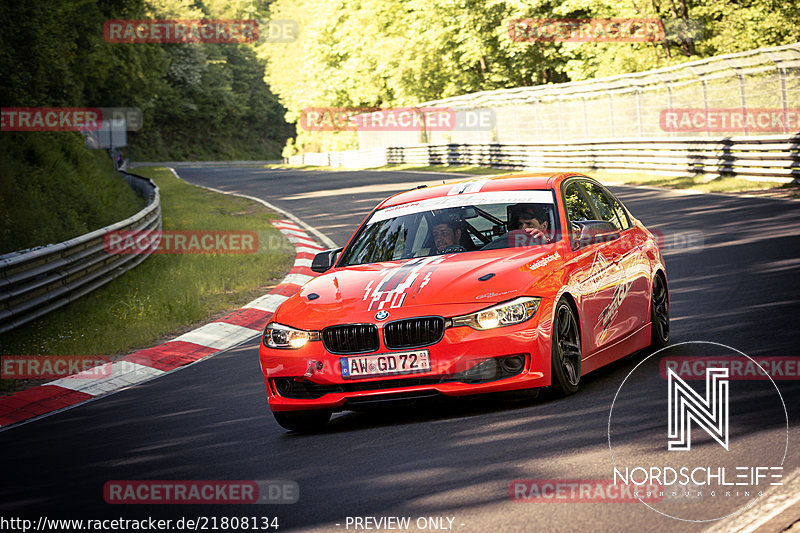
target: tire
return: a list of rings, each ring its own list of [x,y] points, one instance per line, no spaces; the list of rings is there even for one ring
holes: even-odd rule
[[[553,325],[553,334],[551,342],[551,383],[553,391],[560,396],[567,396],[576,393],[580,385],[581,369],[581,348],[580,331],[577,319],[571,305],[564,299],[560,299],[557,305]]]
[[[651,342],[650,349],[655,351],[666,346],[669,342],[670,329],[669,322],[669,301],[666,283],[662,275],[659,273],[654,277],[650,308],[651,332]]]
[[[330,419],[332,412],[328,410],[309,410],[305,411],[272,412],[275,420],[284,428],[291,431],[306,432],[313,432],[321,430],[326,426]]]

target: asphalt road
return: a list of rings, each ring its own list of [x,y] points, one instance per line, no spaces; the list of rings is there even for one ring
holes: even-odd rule
[[[276,424],[267,410],[255,341],[156,380],[22,426],[0,432],[1,517],[49,517],[102,518],[230,516],[278,517],[281,530],[347,531],[348,517],[412,517],[443,517],[441,522],[425,521],[428,531],[436,524],[458,531],[701,531],[710,524],[676,521],[637,503],[537,503],[509,501],[509,482],[520,479],[612,479],[612,466],[607,438],[608,415],[617,388],[643,358],[628,358],[589,376],[578,395],[559,400],[546,397],[510,402],[493,399],[441,403],[403,410],[336,414],[328,432],[316,435],[290,435]],[[661,190],[613,187],[629,209],[649,227],[664,232],[671,300],[672,342],[710,341],[729,345],[752,356],[797,356],[797,317],[800,313],[800,210],[795,202],[710,195],[685,195]],[[286,170],[183,168],[178,173],[190,182],[262,198],[302,219],[342,245],[370,209],[389,194],[423,183],[439,182],[452,176],[398,172],[319,172]],[[107,480],[292,480],[299,484],[300,500],[295,504],[235,506],[107,505],[102,494]],[[753,383],[738,407],[748,420],[747,447],[740,456],[755,462],[771,454],[787,436],[769,391]],[[798,419],[800,383],[796,380],[776,382],[789,412],[789,445],[783,468],[787,476],[800,466]],[[642,379],[637,390],[614,407],[627,417],[645,416],[663,402],[663,381]],[[715,498],[699,502],[707,512],[717,515],[735,510],[733,499]],[[634,437],[619,443],[620,454],[635,453],[637,444]],[[727,454],[720,446],[708,445],[710,455]],[[676,503],[678,511],[689,509],[697,502]],[[690,356],[690,349],[678,347],[676,353]],[[653,367],[652,359],[639,368]]]

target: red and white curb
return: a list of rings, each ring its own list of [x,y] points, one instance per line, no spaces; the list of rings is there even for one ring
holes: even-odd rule
[[[23,391],[0,397],[0,428],[33,419],[154,378],[242,343],[261,334],[277,307],[304,284],[317,275],[309,269],[314,255],[323,249],[296,223],[290,220],[275,220],[271,223],[294,244],[296,254],[294,266],[280,284],[267,294],[250,302],[240,309],[158,346],[141,350],[108,364],[101,369],[92,369]]]

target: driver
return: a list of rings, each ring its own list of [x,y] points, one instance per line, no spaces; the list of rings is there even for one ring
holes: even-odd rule
[[[432,222],[432,234],[436,248],[438,253],[442,253],[449,247],[460,246],[460,241],[462,233],[461,222],[457,216],[444,214],[435,216]]]

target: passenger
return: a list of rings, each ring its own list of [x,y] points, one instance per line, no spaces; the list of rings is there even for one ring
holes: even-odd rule
[[[552,232],[550,231],[548,218],[541,209],[534,205],[530,204],[520,204],[509,209],[510,214],[509,225],[513,227],[509,234],[508,246],[528,246],[536,244],[546,244],[552,242]]]

